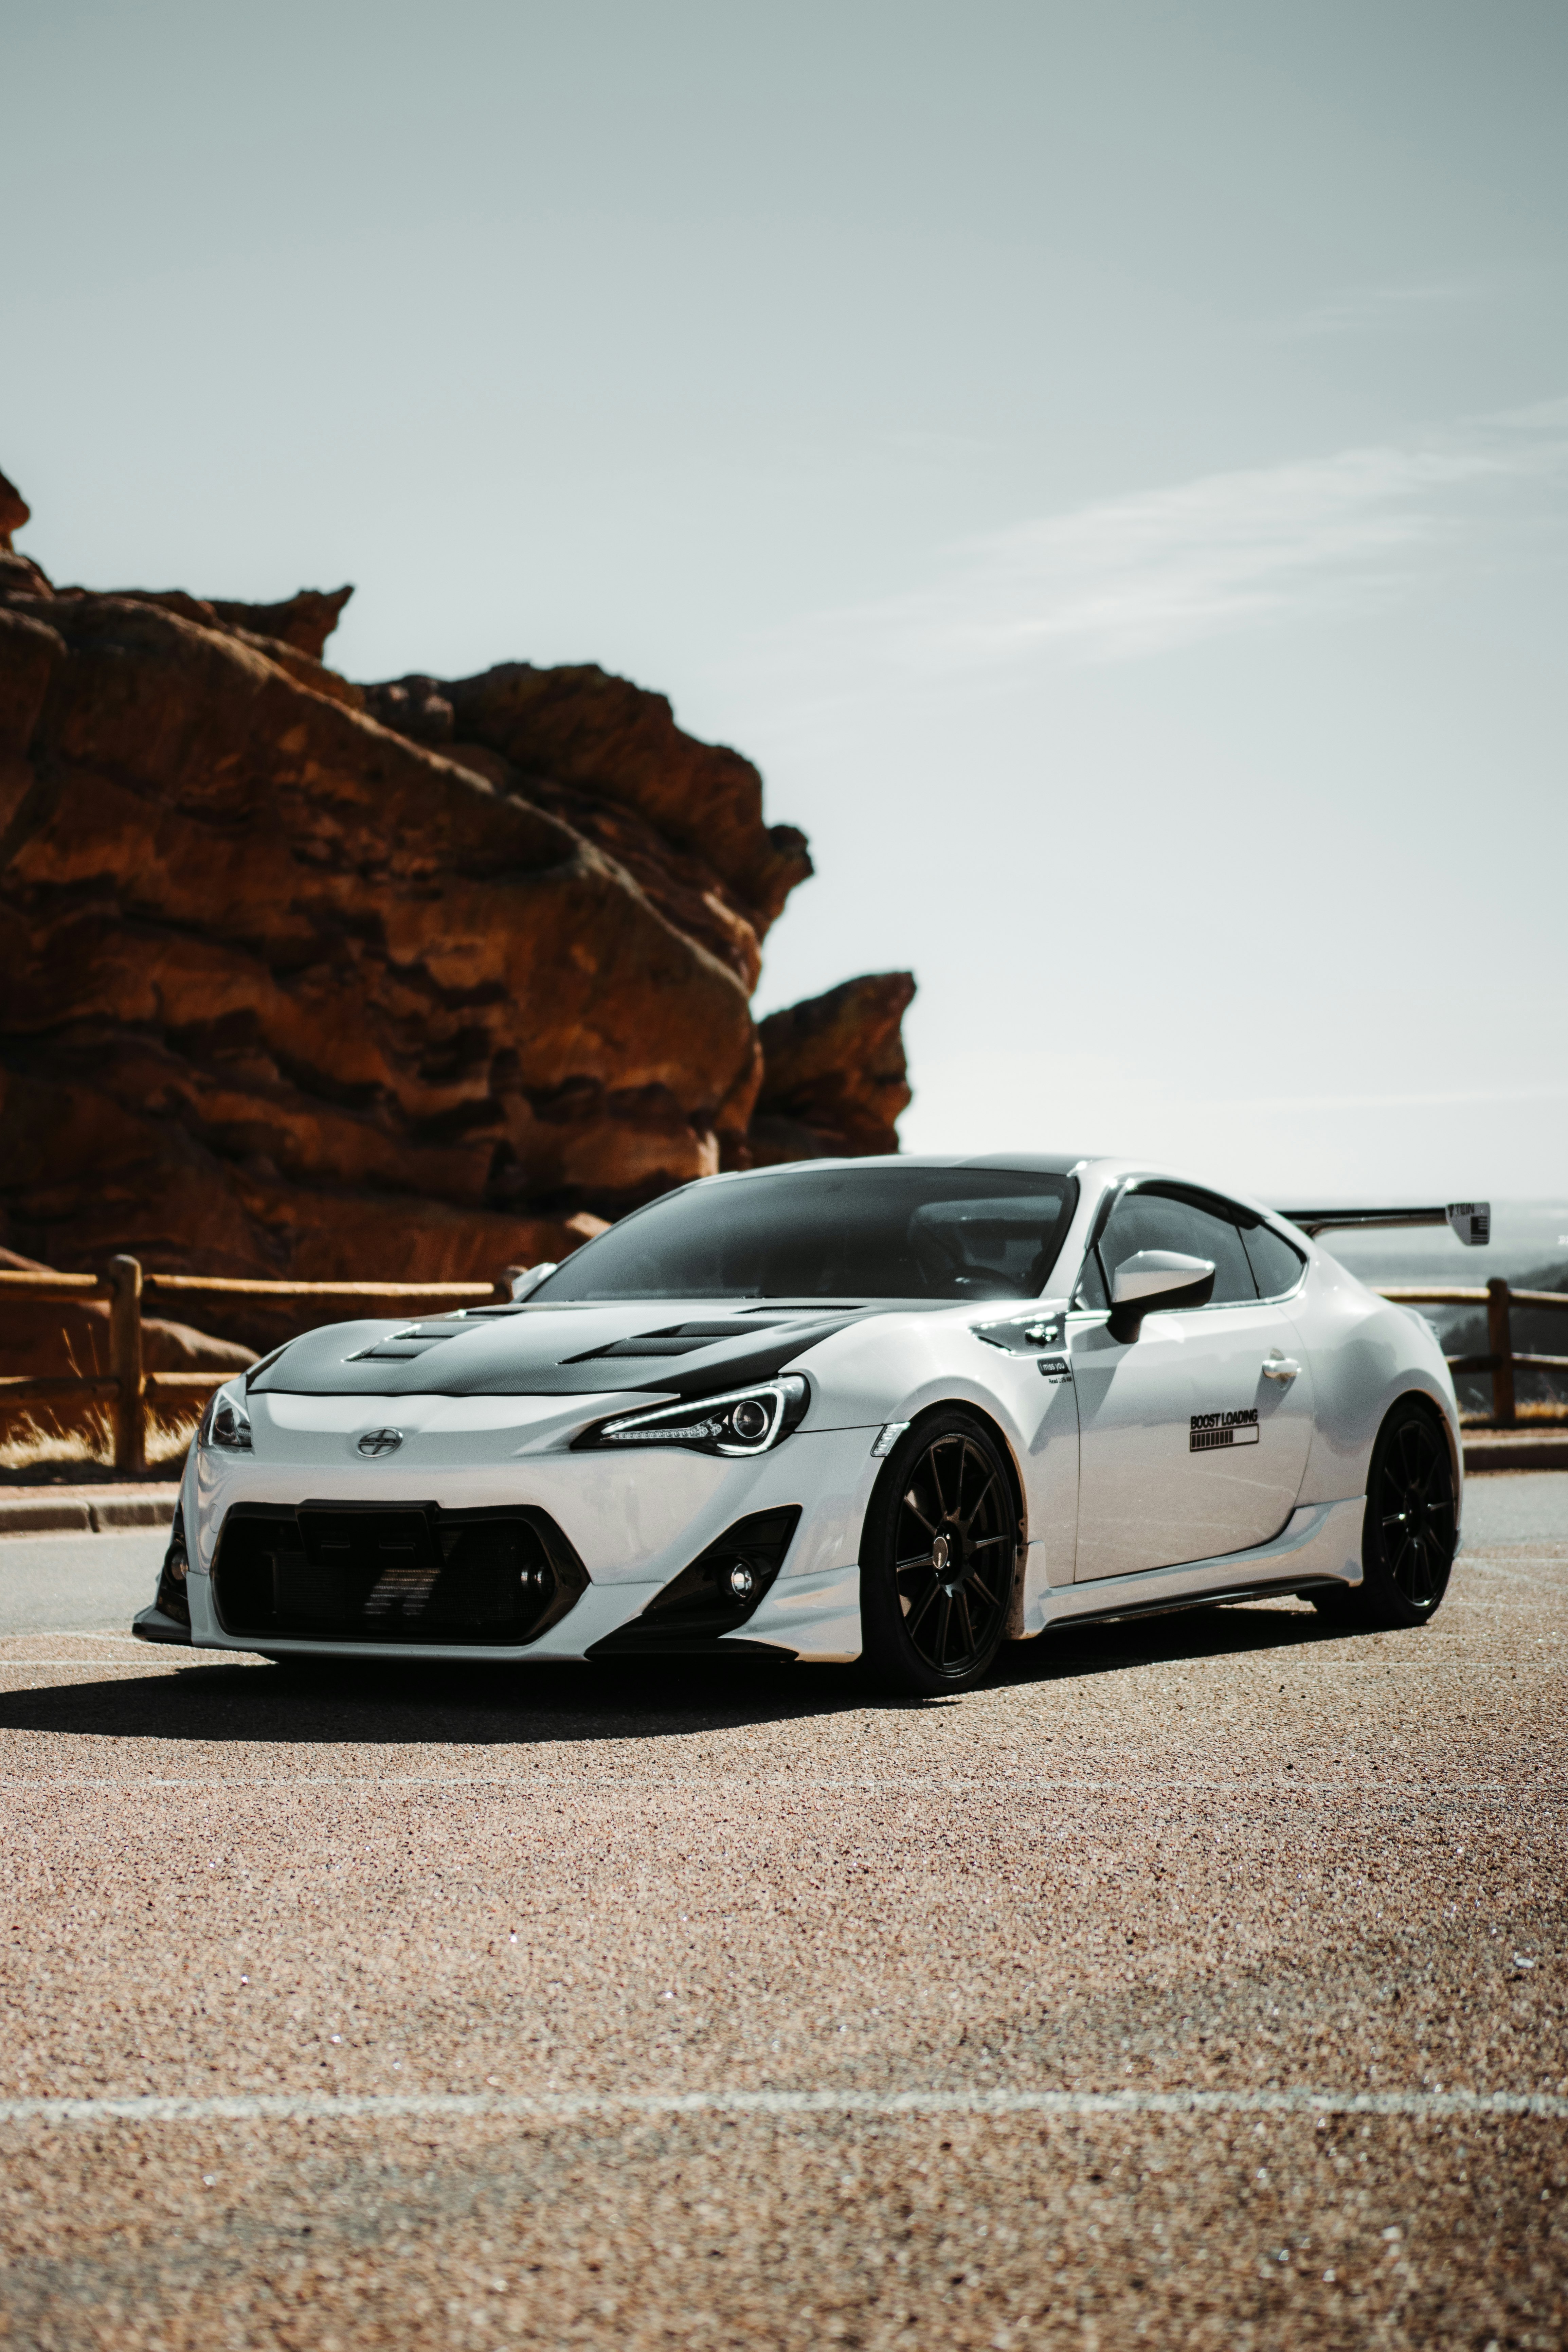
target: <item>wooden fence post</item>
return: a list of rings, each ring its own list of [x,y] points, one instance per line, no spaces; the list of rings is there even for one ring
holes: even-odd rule
[[[111,1289],[110,1318],[110,1370],[119,1385],[113,1405],[115,1468],[126,1475],[139,1476],[145,1469],[145,1407],[142,1355],[142,1273],[139,1261],[128,1255],[117,1255],[110,1261],[108,1276]]]
[[[1505,1278],[1494,1277],[1488,1281],[1488,1350],[1497,1359],[1493,1376],[1493,1416],[1500,1426],[1514,1426],[1516,1418],[1513,1351],[1511,1343],[1510,1286]]]

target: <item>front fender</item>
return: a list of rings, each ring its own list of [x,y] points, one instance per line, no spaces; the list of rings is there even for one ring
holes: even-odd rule
[[[884,1317],[837,1335],[803,1363],[814,1383],[813,1406],[802,1431],[836,1425],[865,1428],[868,1436],[888,1422],[911,1423],[936,1409],[967,1408],[990,1427],[1012,1469],[1024,1539],[1036,1582],[1071,1583],[1074,1570],[1078,1477],[1077,1394],[1070,1379],[1045,1380],[1038,1351],[1011,1352],[977,1338],[973,1308],[951,1313]]]

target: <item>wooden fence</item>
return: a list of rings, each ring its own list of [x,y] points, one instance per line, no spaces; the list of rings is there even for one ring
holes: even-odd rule
[[[148,1372],[143,1369],[142,1302],[147,1297],[173,1300],[202,1296],[368,1304],[417,1302],[439,1307],[508,1301],[517,1268],[508,1267],[495,1283],[302,1282],[145,1273],[136,1258],[113,1257],[105,1276],[0,1270],[0,1296],[47,1299],[109,1298],[110,1372],[106,1376],[0,1376],[0,1404],[102,1399],[112,1403],[115,1468],[131,1476],[143,1471],[149,1404],[205,1402],[231,1372]],[[1568,1370],[1568,1358],[1514,1351],[1510,1314],[1513,1306],[1568,1312],[1568,1294],[1513,1289],[1500,1277],[1481,1287],[1380,1286],[1382,1297],[1408,1305],[1486,1306],[1489,1352],[1447,1358],[1454,1374],[1489,1374],[1493,1382],[1494,1420],[1503,1427],[1516,1424],[1515,1370]]]
[[[107,1376],[0,1377],[0,1402],[10,1404],[102,1399],[112,1404],[115,1468],[131,1476],[145,1469],[147,1410],[150,1404],[204,1402],[234,1373],[223,1371],[148,1372],[143,1368],[142,1302],[149,1297],[173,1302],[203,1296],[344,1304],[422,1304],[438,1308],[510,1300],[512,1267],[495,1283],[312,1282],[146,1273],[133,1256],[113,1257],[105,1276],[0,1270],[0,1299],[21,1297],[36,1299],[109,1299],[110,1370]]]
[[[1568,1294],[1513,1289],[1505,1279],[1497,1276],[1481,1287],[1380,1286],[1381,1295],[1393,1301],[1410,1305],[1484,1306],[1487,1309],[1489,1352],[1446,1358],[1453,1374],[1489,1374],[1492,1380],[1493,1418],[1500,1426],[1513,1427],[1517,1420],[1515,1373],[1518,1369],[1568,1372],[1568,1357],[1515,1351],[1512,1344],[1510,1309],[1517,1307],[1568,1312]]]

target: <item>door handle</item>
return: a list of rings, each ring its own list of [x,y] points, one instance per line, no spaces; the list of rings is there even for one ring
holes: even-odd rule
[[[1300,1369],[1300,1363],[1275,1351],[1263,1363],[1261,1369],[1265,1376],[1282,1384],[1287,1384],[1299,1375]]]

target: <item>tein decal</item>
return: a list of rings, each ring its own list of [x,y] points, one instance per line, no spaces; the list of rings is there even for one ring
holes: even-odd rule
[[[1190,1421],[1190,1452],[1259,1443],[1258,1413],[1257,1407],[1243,1410],[1193,1415]]]

